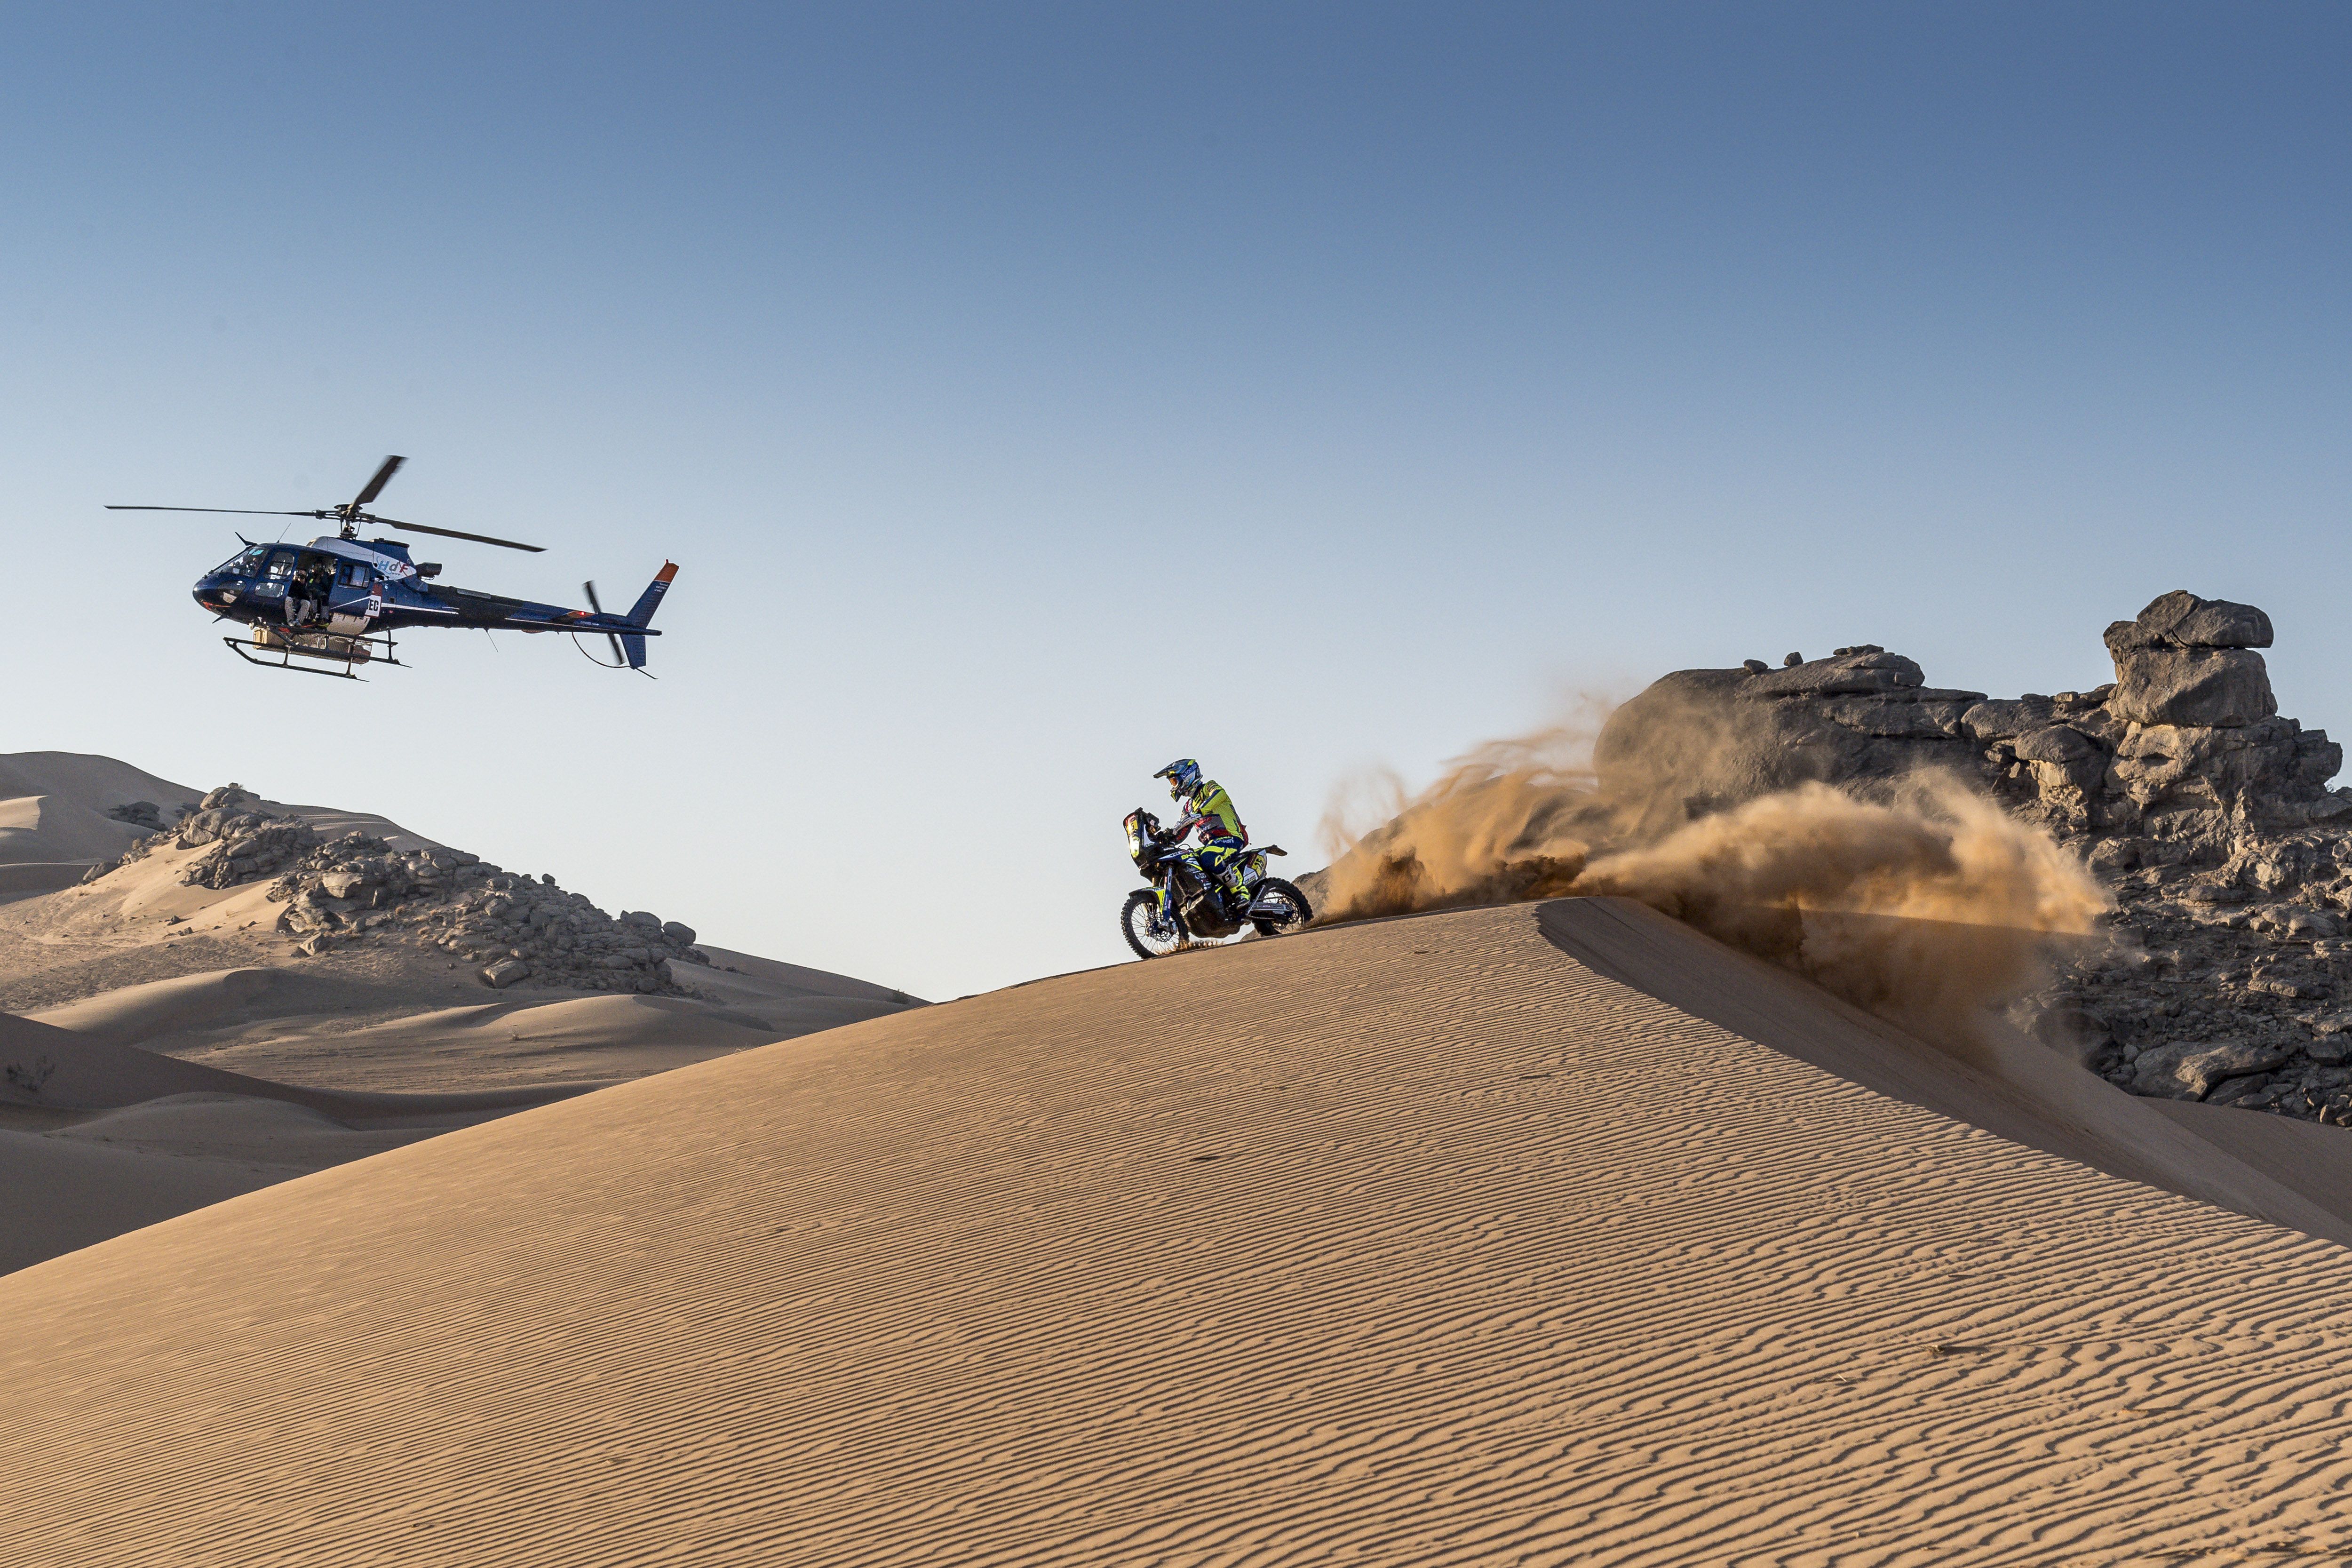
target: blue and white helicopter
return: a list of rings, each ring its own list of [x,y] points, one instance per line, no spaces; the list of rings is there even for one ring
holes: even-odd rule
[[[414,561],[407,543],[383,537],[358,540],[361,526],[436,535],[532,552],[543,548],[474,533],[385,519],[365,510],[406,459],[392,455],[352,501],[327,509],[299,510],[110,505],[105,509],[304,517],[337,521],[340,532],[302,544],[244,542],[245,549],[195,583],[195,603],[217,617],[243,624],[247,635],[222,639],[240,658],[268,668],[358,679],[354,667],[372,663],[399,666],[393,633],[415,627],[436,626],[573,634],[604,634],[611,642],[614,668],[646,672],[646,637],[661,635],[648,624],[677,571],[675,563],[666,563],[625,616],[604,613],[593,582],[583,584],[591,610],[511,599],[434,583],[441,565]]]

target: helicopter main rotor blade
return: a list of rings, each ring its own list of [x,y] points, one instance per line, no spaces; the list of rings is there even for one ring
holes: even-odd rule
[[[275,515],[322,519],[328,516],[328,512],[313,510],[280,510],[256,509],[224,509],[107,504],[103,510],[137,510],[216,513],[242,515]]]
[[[388,481],[405,461],[404,456],[388,456],[380,468],[351,503],[354,510],[364,507],[375,499]]]
[[[354,516],[353,521],[404,531],[437,535],[531,552],[542,552],[545,548],[488,536],[426,525],[409,523],[364,513]]]
[[[583,583],[583,590],[593,611],[601,616],[604,613],[593,580]],[[626,657],[617,635],[607,632],[608,640],[615,656],[616,664],[626,665]]]

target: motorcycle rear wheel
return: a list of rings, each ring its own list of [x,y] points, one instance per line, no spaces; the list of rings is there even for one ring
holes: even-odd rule
[[[1261,936],[1276,936],[1303,929],[1313,919],[1313,910],[1305,894],[1294,884],[1282,879],[1266,878],[1256,887],[1255,902],[1271,896],[1276,896],[1289,906],[1289,912],[1279,918],[1257,918],[1251,922]]]
[[[1158,896],[1152,891],[1139,890],[1130,894],[1120,915],[1120,931],[1132,950],[1140,957],[1147,959],[1171,954],[1189,944],[1190,937],[1180,912],[1171,910],[1163,916],[1160,911]]]

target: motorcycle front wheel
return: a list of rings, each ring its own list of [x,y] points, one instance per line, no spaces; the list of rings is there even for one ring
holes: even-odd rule
[[[1187,945],[1189,939],[1181,914],[1171,910],[1164,914],[1160,910],[1158,896],[1150,890],[1139,890],[1129,896],[1119,919],[1122,934],[1132,950],[1144,959],[1168,955]]]
[[[1279,902],[1286,907],[1281,914],[1253,919],[1252,923],[1262,936],[1274,936],[1303,929],[1312,918],[1313,911],[1304,892],[1292,883],[1280,879],[1267,878],[1258,884],[1253,902]]]

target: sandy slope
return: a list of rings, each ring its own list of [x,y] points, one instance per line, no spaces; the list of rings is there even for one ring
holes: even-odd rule
[[[107,816],[108,810],[142,801],[156,806],[169,819],[177,806],[193,806],[206,791],[172,782],[112,758],[92,754],[49,752],[0,753],[0,865],[26,862],[84,862],[111,858],[134,843],[143,831]],[[390,839],[396,847],[422,847],[433,843],[379,816],[335,808],[272,803],[274,812],[308,818],[328,836],[356,830]]]
[[[712,949],[713,967],[688,966],[693,996],[660,997],[484,987],[474,966],[429,949],[382,945],[305,960],[277,932],[265,878],[223,890],[181,885],[181,868],[205,850],[164,848],[85,886],[81,859],[118,857],[138,832],[104,816],[105,809],[143,798],[170,812],[201,794],[108,758],[67,753],[0,755],[0,1058],[26,1074],[50,1058],[54,1069],[37,1093],[0,1074],[0,1171],[19,1200],[0,1217],[0,1270],[11,1269],[205,1204],[560,1096],[905,1008],[912,999],[845,977]],[[273,806],[313,820],[324,834],[362,831],[408,847],[430,843],[380,816],[313,806]],[[84,1122],[152,1100],[129,1124]]]
[[[1948,1112],[1981,1109],[2041,1139],[2087,1135],[2013,1100],[1976,1107],[1982,1075],[1913,1076],[1911,1100],[1868,1089],[1649,994],[1684,985],[1748,991],[1733,955],[1668,922],[1519,906],[1360,926],[1050,981],[716,1060],[493,1122],[234,1200],[0,1279],[0,1450],[17,1505],[0,1511],[0,1560],[15,1563],[2155,1563],[2163,1552],[2342,1552],[2340,1411],[2352,1391],[2352,1258],[2338,1247],[1986,1132]],[[1795,986],[1750,1007],[1756,1031],[1852,1044],[1852,1016]],[[2194,1142],[2167,1154],[2176,1181],[2259,1183],[2248,1167]],[[1610,979],[1546,937],[1609,945]]]
[[[907,1002],[861,982],[730,953],[713,957],[737,969],[702,998],[490,991],[443,963],[380,955],[360,963],[274,963],[266,947],[246,952],[261,963],[146,981],[73,1000],[25,1019],[0,1013],[0,1175],[20,1200],[0,1215],[0,1273],[245,1192],[572,1093],[905,1008]],[[4,1074],[42,1075],[36,1093]]]
[[[225,1198],[578,1092],[562,1086],[457,1094],[416,1095],[340,1092],[266,1081],[145,1051],[115,1040],[0,1013],[0,1179],[13,1201],[0,1215],[0,1272],[16,1269]]]
[[[77,882],[89,864],[121,854],[143,831],[107,816],[109,809],[145,800],[168,814],[176,805],[194,803],[202,794],[107,757],[67,752],[37,752],[0,755],[0,902],[47,892]]]

